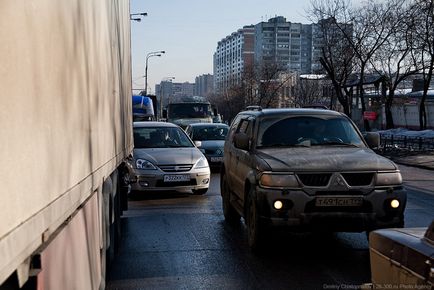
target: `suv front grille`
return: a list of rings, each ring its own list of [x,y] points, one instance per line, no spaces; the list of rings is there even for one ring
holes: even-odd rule
[[[306,173],[300,174],[300,172],[297,176],[303,184],[303,185],[308,186],[326,186],[329,182],[330,178],[332,174],[328,173]]]
[[[374,176],[374,173],[343,173],[340,175],[342,175],[349,186],[365,186],[370,185]]]
[[[186,172],[191,170],[192,166],[191,164],[182,164],[180,165],[160,165],[159,167],[162,171],[169,172]]]
[[[320,190],[315,192],[315,195],[320,196],[325,196],[342,195],[340,196],[349,195],[362,195],[363,193],[363,192],[359,190],[355,190],[337,191]]]

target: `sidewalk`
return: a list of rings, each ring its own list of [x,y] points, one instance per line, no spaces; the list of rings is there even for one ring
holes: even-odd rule
[[[425,152],[423,153],[414,153],[406,155],[401,155],[389,156],[388,157],[386,153],[384,156],[389,158],[398,164],[400,164],[430,170],[434,170],[434,152]]]
[[[396,163],[397,163],[401,172],[405,186],[409,189],[415,190],[429,194],[434,196],[434,152],[426,152],[417,154],[415,153],[406,155],[402,154],[393,156],[385,156],[391,159]]]

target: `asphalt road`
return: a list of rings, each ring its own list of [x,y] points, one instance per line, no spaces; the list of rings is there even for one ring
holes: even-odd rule
[[[181,194],[162,194],[129,201],[129,209],[123,219],[123,239],[119,251],[109,272],[107,289],[339,289],[355,289],[363,283],[370,282],[369,245],[364,233],[343,233],[326,235],[314,234],[298,234],[276,233],[270,236],[269,249],[257,257],[250,252],[247,245],[245,228],[242,222],[237,226],[229,226],[225,224],[221,208],[218,174],[213,174],[210,189],[206,195],[196,196]],[[431,171],[400,166],[405,181],[408,186],[408,203],[405,217],[406,227],[414,227],[427,226],[434,217],[434,182],[430,180]]]

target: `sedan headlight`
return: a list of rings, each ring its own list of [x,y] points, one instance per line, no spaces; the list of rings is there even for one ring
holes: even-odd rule
[[[196,163],[193,168],[198,169],[202,168],[206,168],[209,167],[207,160],[205,157],[200,157],[198,161]]]
[[[136,162],[136,168],[138,169],[153,170],[157,169],[152,163],[147,160],[143,159],[137,159]]]
[[[265,173],[261,175],[260,180],[260,185],[264,187],[273,187],[284,188],[291,187],[289,188],[299,187],[299,184],[297,178],[292,174],[277,174]]]
[[[399,171],[397,172],[385,172],[377,173],[376,181],[376,185],[379,186],[402,185],[402,177]]]

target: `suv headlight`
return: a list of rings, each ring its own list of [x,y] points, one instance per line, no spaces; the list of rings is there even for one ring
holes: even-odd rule
[[[265,173],[261,175],[260,180],[260,185],[264,187],[272,187],[285,188],[289,187],[291,188],[300,187],[297,179],[295,175],[293,174],[277,174]]]
[[[209,167],[207,160],[205,157],[200,157],[198,161],[196,163],[193,168],[198,169],[202,168],[206,168]]]
[[[155,170],[157,169],[152,163],[147,160],[143,159],[137,159],[136,162],[136,168],[139,169],[151,170]]]
[[[376,180],[376,185],[379,186],[402,185],[402,177],[399,171],[397,172],[383,172],[377,173]]]

